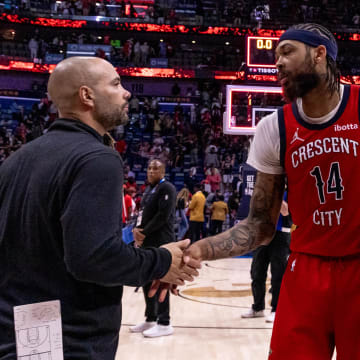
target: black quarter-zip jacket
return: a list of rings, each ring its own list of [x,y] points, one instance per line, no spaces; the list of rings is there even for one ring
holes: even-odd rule
[[[145,236],[143,247],[157,247],[176,240],[174,227],[175,223],[176,190],[173,184],[167,181],[164,181],[153,187],[149,186],[144,193],[141,205],[143,209],[141,225],[142,231]]]
[[[126,245],[122,240],[122,203],[123,167],[121,158],[116,151],[104,145],[103,137],[93,129],[79,121],[67,119],[57,119],[45,135],[25,145],[9,157],[0,168],[0,360],[16,359],[13,306],[60,299],[63,334],[64,356],[66,360],[111,360],[115,357],[121,320],[121,307],[122,285],[140,286],[154,279],[163,277],[171,265],[171,254],[165,249],[139,249]]]

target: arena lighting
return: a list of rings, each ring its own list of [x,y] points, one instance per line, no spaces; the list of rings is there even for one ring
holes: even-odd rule
[[[266,82],[277,82],[278,80],[277,76],[275,75],[247,75],[247,80],[251,81]]]
[[[87,20],[71,20],[63,19],[43,18],[39,17],[35,18],[29,18],[21,17],[18,15],[13,15],[4,13],[0,15],[0,21],[6,21],[14,23],[36,25],[48,27],[53,27],[76,28],[81,28],[87,25]]]
[[[7,70],[22,71],[26,71],[42,73],[51,73],[57,65],[53,64],[36,64],[32,62],[13,61],[9,61],[9,65],[0,65],[0,70]]]
[[[284,30],[278,30],[262,29],[258,29],[257,34],[255,35],[260,36],[275,37],[279,37],[278,38],[286,31]]]
[[[346,84],[351,84],[360,85],[360,76],[356,75],[350,75],[346,76],[341,76],[341,83]]]
[[[118,67],[117,69],[118,73],[122,76],[149,77],[187,78],[195,78],[195,70],[177,69],[151,68],[126,68]],[[9,65],[0,65],[0,70],[9,71],[7,70],[20,71],[27,71],[39,73],[51,73],[57,65],[55,64],[36,64],[31,62],[13,61],[9,61]],[[243,71],[238,72],[232,71],[213,71],[214,79],[221,80],[249,80],[265,82],[277,82],[277,76],[265,75],[247,75],[245,79],[245,72]],[[341,76],[341,82],[345,84],[353,84],[360,85],[360,76],[349,75],[347,76]]]
[[[214,74],[214,79],[219,80],[245,80],[245,72],[243,71],[238,72],[228,71],[215,71]]]
[[[116,68],[120,76],[142,77],[146,77],[177,78],[195,78],[195,71],[193,70],[174,69],[154,68]]]
[[[164,24],[163,25],[143,23],[120,23],[112,20],[119,18],[107,18],[109,21],[99,23],[105,27],[115,28],[122,31],[139,31],[154,32],[177,33],[188,33],[210,35],[215,35],[244,36],[248,35],[253,36],[267,36],[280,37],[285,30],[267,29],[258,29],[254,31],[248,28],[228,27],[211,27],[205,28],[202,26],[194,26],[176,25],[172,26]],[[0,21],[6,21],[16,23],[32,24],[36,25],[54,27],[67,27],[80,28],[86,26],[91,27],[91,21],[81,20],[71,20],[48,18],[29,18],[3,13],[0,16]],[[347,33],[334,33],[335,37],[340,40],[360,41],[360,33]]]
[[[4,21],[6,20],[13,23],[24,24],[38,25],[43,26],[53,27],[76,28],[81,28],[88,24],[86,20],[77,20],[55,19],[43,18],[39,17],[31,19],[29,18],[21,17],[18,15],[13,15],[4,13],[0,15],[0,21]]]
[[[351,34],[349,38],[349,40],[354,41],[360,41],[360,34],[354,33],[356,34]]]
[[[217,80],[237,80],[238,78],[234,75],[216,75],[213,77]]]
[[[172,33],[188,33],[190,32],[190,28],[189,28],[184,25],[177,25],[173,26],[165,24],[160,25],[156,24],[136,23],[115,23],[115,26],[118,26],[120,30],[127,31],[155,32]]]

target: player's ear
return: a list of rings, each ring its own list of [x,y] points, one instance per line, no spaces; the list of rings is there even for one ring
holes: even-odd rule
[[[318,64],[322,62],[322,61],[326,61],[326,57],[327,53],[326,47],[324,45],[320,45],[316,48],[315,49],[314,56],[314,60],[315,64]]]
[[[78,93],[80,101],[80,103],[87,106],[92,107],[94,106],[94,101],[95,95],[93,90],[89,87],[84,85],[79,88],[79,93]]]

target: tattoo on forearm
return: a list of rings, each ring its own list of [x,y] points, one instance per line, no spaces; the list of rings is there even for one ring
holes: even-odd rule
[[[282,201],[284,189],[284,175],[271,175],[258,173],[256,183],[251,201],[249,214],[248,218],[242,221],[230,229],[220,234],[202,240],[204,249],[203,254],[209,260],[242,255],[247,253],[255,249],[262,244],[267,243],[272,239],[276,226]]]

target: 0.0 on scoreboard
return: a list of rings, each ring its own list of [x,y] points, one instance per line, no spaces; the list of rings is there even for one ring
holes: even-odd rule
[[[279,42],[279,38],[277,37],[251,36],[248,36],[246,41],[247,67],[266,68],[275,68],[275,50]]]

